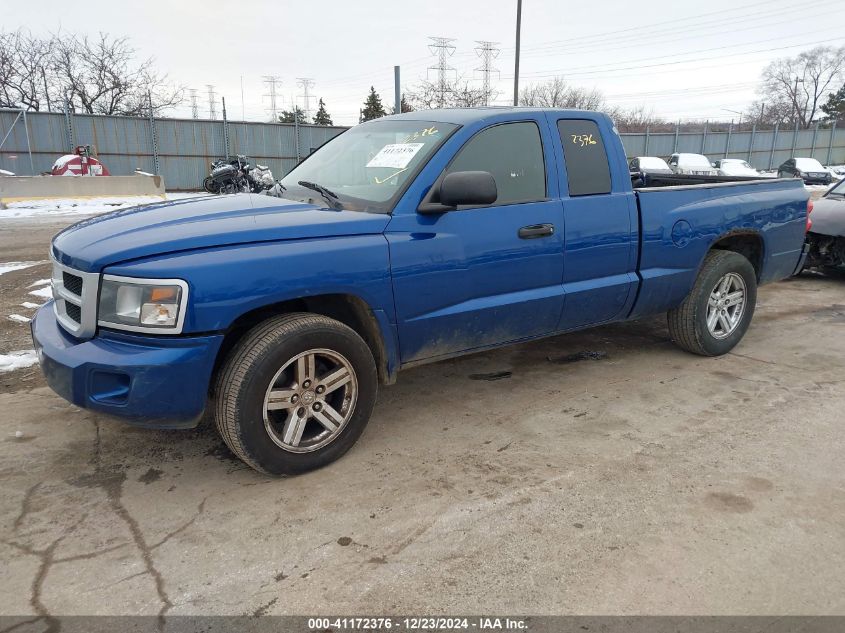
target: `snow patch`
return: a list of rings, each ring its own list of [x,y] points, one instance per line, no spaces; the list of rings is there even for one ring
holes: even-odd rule
[[[48,299],[52,299],[52,287],[48,286],[29,292],[29,294],[39,297]]]
[[[0,275],[10,272],[23,269],[24,269],[38,264],[42,262],[33,261],[35,262],[10,262],[0,263]]]
[[[38,363],[38,359],[35,350],[26,350],[12,351],[7,354],[0,354],[0,372],[8,372],[32,366]]]
[[[41,219],[53,217],[95,215],[141,205],[189,198],[208,197],[209,193],[186,192],[168,193],[164,200],[159,196],[140,196],[56,199],[38,200],[31,200],[7,203],[7,208],[0,211],[0,219],[19,219],[36,218]]]
[[[10,320],[23,323],[29,323],[31,319],[27,317],[21,315],[15,314],[11,314],[7,316]]]
[[[68,154],[60,157],[55,161],[52,167],[52,170],[57,170],[62,168],[75,159],[79,158],[79,156],[75,154]]]
[[[23,307],[30,309],[36,309],[40,307],[44,304],[38,304],[26,301],[21,304],[19,304]]]

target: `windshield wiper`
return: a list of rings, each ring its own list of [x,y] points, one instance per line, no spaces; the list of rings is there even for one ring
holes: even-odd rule
[[[317,183],[301,180],[297,183],[303,187],[310,189],[321,194],[322,197],[335,209],[342,209],[342,205],[337,194],[336,194],[327,188]]]

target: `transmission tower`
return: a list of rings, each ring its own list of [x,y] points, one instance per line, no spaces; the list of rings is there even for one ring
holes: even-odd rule
[[[263,81],[268,87],[268,93],[263,96],[270,98],[270,106],[268,110],[271,116],[271,121],[278,122],[277,101],[277,86],[281,85],[282,82],[279,76],[270,75],[272,76],[262,76]]]
[[[499,42],[482,41],[477,41],[478,47],[475,48],[476,54],[481,58],[482,66],[474,70],[482,73],[482,85],[484,104],[485,106],[489,105],[489,100],[491,96],[491,75],[495,73],[498,77],[499,70],[493,67],[493,60],[498,57],[501,50],[495,46]]]
[[[209,115],[209,118],[213,120],[216,119],[216,93],[214,90],[214,85],[206,85],[207,90]]]
[[[437,57],[438,62],[436,66],[430,66],[429,70],[437,70],[437,107],[441,108],[445,106],[446,98],[447,94],[450,90],[447,74],[451,72],[455,72],[455,68],[447,64],[447,59],[453,55],[455,51],[455,47],[452,43],[456,38],[432,37],[428,37],[433,43],[429,45],[429,49],[433,55]]]
[[[310,88],[314,86],[314,80],[310,78],[297,78],[297,85],[302,88],[303,92],[300,96],[303,101],[303,110],[306,121],[310,120],[310,99],[314,96],[310,94]]]
[[[191,112],[193,120],[199,118],[198,89],[190,89]]]

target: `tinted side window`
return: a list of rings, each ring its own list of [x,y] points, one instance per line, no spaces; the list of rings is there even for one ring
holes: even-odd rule
[[[609,193],[611,189],[611,182],[607,154],[597,125],[594,121],[582,120],[558,120],[558,128],[564,152],[568,181],[569,195],[574,196]]]
[[[532,122],[519,122],[493,126],[478,133],[466,143],[447,169],[447,173],[462,171],[486,171],[492,174],[497,184],[498,196],[496,204],[503,204],[541,200],[546,197],[545,167],[540,133],[536,124]]]

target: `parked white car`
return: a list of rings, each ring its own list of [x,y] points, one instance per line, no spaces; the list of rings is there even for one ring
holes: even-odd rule
[[[714,162],[714,166],[719,170],[719,175],[728,176],[738,176],[759,177],[759,172],[750,165],[747,161],[740,159],[721,159]]]
[[[629,170],[632,172],[638,172],[656,174],[668,174],[673,173],[666,161],[659,157],[649,156],[633,157],[629,162]]]
[[[673,153],[668,162],[670,167],[674,173],[681,174],[714,176],[718,175],[718,170],[712,166],[708,158],[704,155],[691,153]]]

